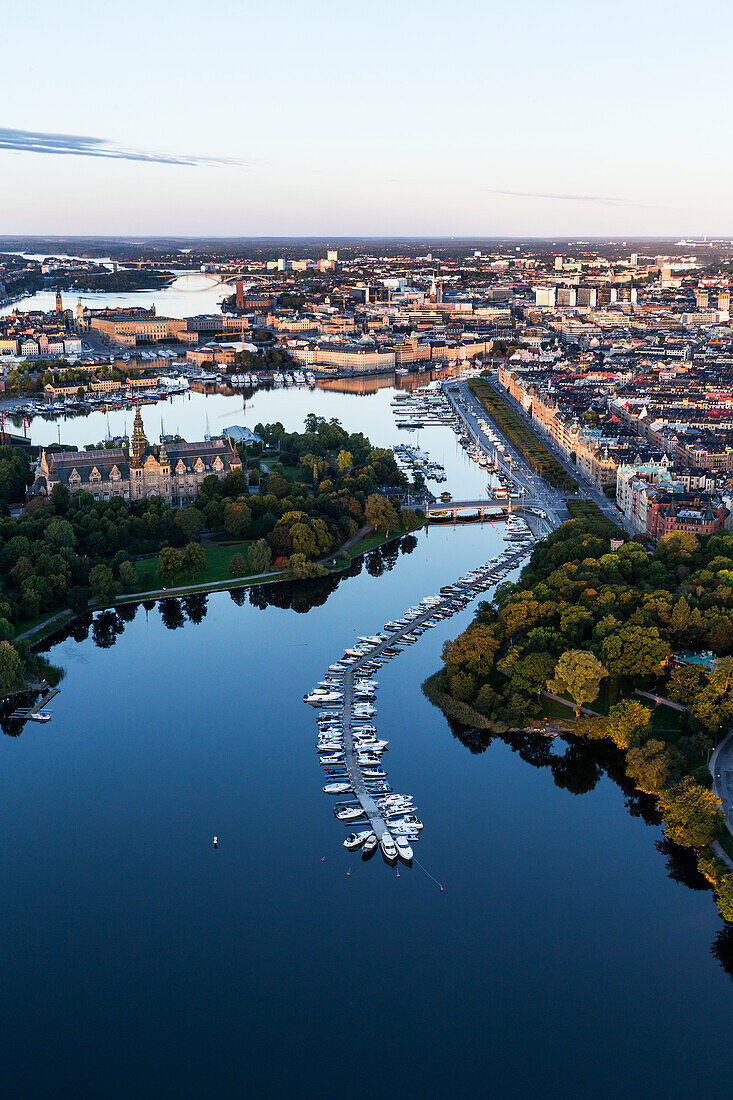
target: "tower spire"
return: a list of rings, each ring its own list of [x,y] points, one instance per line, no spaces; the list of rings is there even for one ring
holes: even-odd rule
[[[138,402],[136,409],[136,413],[134,421],[131,444],[132,455],[134,459],[140,461],[144,456],[147,447],[147,443],[140,410],[140,406]]]

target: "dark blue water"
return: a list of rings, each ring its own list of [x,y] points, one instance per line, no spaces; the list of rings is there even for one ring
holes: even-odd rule
[[[333,1095],[345,1086],[364,1094],[549,1096],[691,1095],[715,1078],[714,1047],[731,999],[731,980],[710,952],[720,926],[710,894],[670,879],[657,828],[628,813],[623,792],[584,752],[534,739],[520,751],[498,740],[472,753],[421,694],[420,682],[438,666],[441,643],[469,619],[471,610],[442,624],[380,673],[379,728],[392,744],[385,760],[396,788],[414,793],[426,828],[415,853],[444,891],[417,867],[396,874],[378,858],[364,865],[340,846],[346,830],[333,819],[314,749],[315,723],[301,696],[348,642],[498,549],[501,529],[486,526],[421,533],[413,553],[378,558],[310,609],[301,589],[298,609],[237,605],[227,593],[189,603],[193,623],[180,603],[137,612],[133,621],[83,640],[67,639],[52,647],[51,659],[68,670],[51,723],[2,740],[4,1074],[14,1095]],[[555,782],[590,791],[579,796]]]

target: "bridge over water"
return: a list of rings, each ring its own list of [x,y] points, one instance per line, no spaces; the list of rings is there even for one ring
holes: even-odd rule
[[[516,495],[501,499],[490,499],[486,498],[470,500],[433,501],[425,503],[425,511],[427,519],[449,513],[456,519],[459,512],[477,512],[480,517],[490,513],[505,512],[515,512],[525,510],[538,511],[542,506],[542,502],[520,495]]]

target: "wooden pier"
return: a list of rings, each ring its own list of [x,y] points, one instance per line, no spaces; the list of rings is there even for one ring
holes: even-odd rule
[[[27,708],[18,708],[9,715],[10,720],[18,720],[27,721],[35,714],[44,708],[59,692],[60,688],[51,688],[33,707]]]

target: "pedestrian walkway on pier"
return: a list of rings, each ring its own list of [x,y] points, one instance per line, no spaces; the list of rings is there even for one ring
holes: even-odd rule
[[[353,716],[354,694],[354,680],[362,669],[369,666],[416,629],[422,627],[439,611],[444,609],[445,601],[441,600],[440,604],[432,604],[403,626],[389,632],[389,636],[378,645],[371,648],[345,670],[342,677],[342,718],[344,762],[349,782],[355,798],[363,809],[378,840],[390,829],[389,824],[376,802],[363,775],[358,759],[358,747],[354,746]],[[490,569],[500,570],[505,563],[515,566],[530,553],[530,547],[508,550],[486,565]],[[496,581],[490,580],[484,587],[489,588]]]

